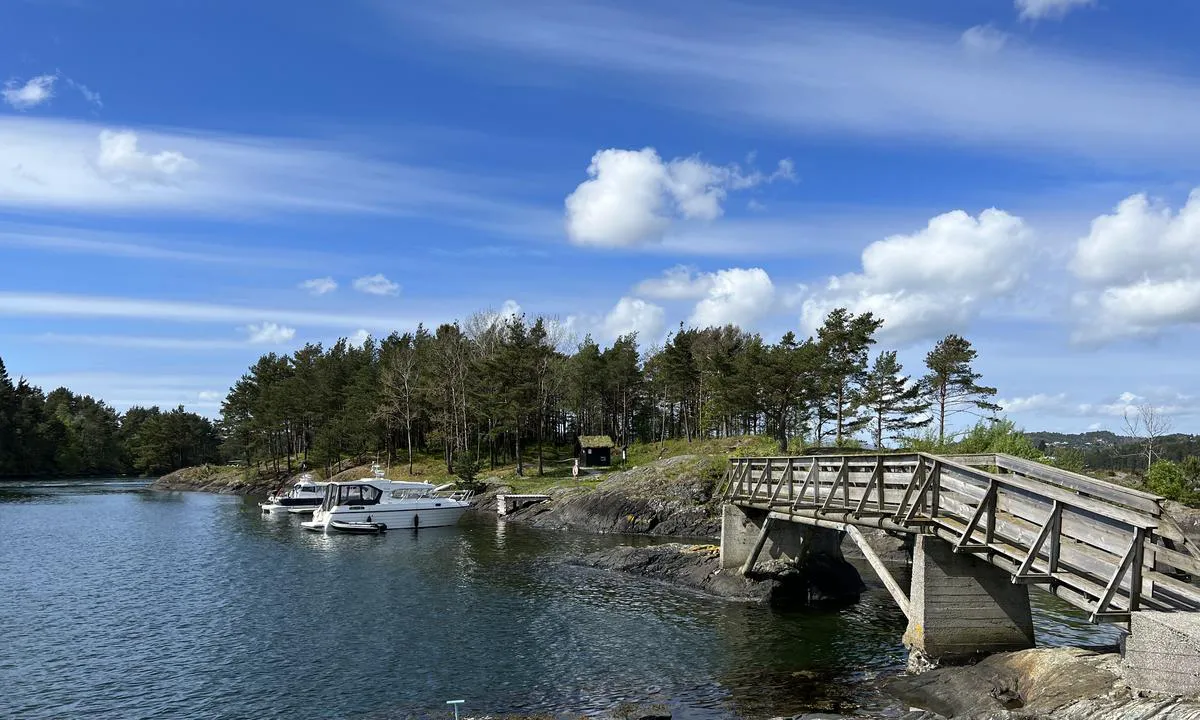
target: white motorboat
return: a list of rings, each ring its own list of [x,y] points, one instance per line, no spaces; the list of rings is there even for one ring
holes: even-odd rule
[[[376,467],[373,477],[356,481],[327,483],[323,502],[314,512],[312,520],[301,522],[302,526],[313,531],[378,532],[397,529],[441,527],[455,524],[470,506],[468,492],[454,490],[448,486],[436,487],[430,483],[387,480]]]
[[[286,491],[274,493],[269,495],[266,502],[259,505],[264,513],[274,513],[279,514],[288,513],[301,514],[312,513],[324,500],[327,483],[314,481],[311,475],[306,473]]]

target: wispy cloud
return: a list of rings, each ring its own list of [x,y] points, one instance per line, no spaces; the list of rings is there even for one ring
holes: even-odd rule
[[[248,341],[223,338],[195,338],[74,334],[45,333],[27,338],[34,342],[50,344],[61,344],[136,349],[182,351],[191,352],[234,350],[247,349]]]
[[[313,295],[323,295],[335,291],[338,286],[337,282],[331,277],[324,277],[306,280],[298,286]]]
[[[31,383],[48,391],[58,387],[66,387],[76,392],[102,399],[120,410],[136,405],[169,408],[181,405],[204,414],[215,415],[225,394],[215,389],[227,386],[228,378],[204,375],[179,375],[163,374],[79,371],[41,374],[32,374],[26,377]]]
[[[68,317],[99,317],[161,320],[182,322],[247,323],[260,322],[269,317],[272,322],[335,328],[355,328],[364,327],[386,330],[415,327],[419,321],[407,317],[346,313],[309,312],[297,309],[272,309],[159,300],[75,295],[8,292],[0,292],[0,315]]]
[[[92,90],[85,85],[67,77],[65,79],[67,84],[79,92],[84,100],[98,108],[103,108],[103,103],[100,94]]]
[[[54,85],[57,79],[55,75],[48,74],[34,77],[23,83],[18,80],[10,80],[0,94],[8,105],[18,110],[27,110],[48,102],[54,95]]]
[[[1019,13],[1019,18],[1023,20],[1060,19],[1074,9],[1095,5],[1095,0],[1014,0],[1014,4]]]
[[[353,281],[353,287],[357,291],[367,294],[382,296],[397,295],[401,289],[400,285],[387,279],[382,273],[369,276],[365,276],[357,278]]]
[[[0,118],[0,208],[230,216],[287,211],[313,213],[389,213],[466,218],[481,221],[513,214],[513,207],[500,201],[484,179],[459,175],[434,168],[381,161],[327,143],[292,138],[221,135],[194,131],[116,128],[97,123],[9,116]]]
[[[194,263],[234,264],[289,268],[328,268],[331,262],[339,261],[338,257],[327,253],[289,249],[286,253],[249,247],[221,245],[170,236],[169,242],[162,237],[132,233],[122,233],[67,227],[0,224],[0,247],[19,248],[55,253],[67,253],[143,260]]]
[[[562,68],[600,69],[621,80],[621,92],[640,92],[647,99],[731,119],[770,125],[785,131],[950,142],[1006,152],[1014,150],[1191,166],[1200,156],[1200,84],[1189,79],[1102,58],[1021,46],[969,63],[962,62],[958,33],[919,25],[876,25],[793,10],[754,8],[729,4],[706,6],[706,13],[668,14],[652,10],[632,11],[595,3],[540,3],[524,0],[498,4],[474,0],[459,0],[432,4],[386,3],[399,33],[432,32],[471,48],[538,60],[552,59]],[[493,63],[495,73],[512,69]]]

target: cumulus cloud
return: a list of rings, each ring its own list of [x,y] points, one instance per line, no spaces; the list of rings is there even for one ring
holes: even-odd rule
[[[332,292],[337,289],[338,285],[336,281],[331,277],[325,277],[306,280],[299,285],[300,288],[314,295],[323,295]]]
[[[374,275],[357,278],[353,281],[353,288],[358,291],[363,293],[381,296],[393,295],[397,295],[401,289],[400,285],[389,280],[382,274],[376,274]]]
[[[698,300],[688,323],[697,327],[720,326],[727,324],[751,326],[774,308],[776,301],[776,289],[766,271],[760,268],[731,268],[709,273],[697,272],[695,268],[679,265],[665,271],[661,277],[644,280],[635,287],[635,293],[640,296],[664,300]]]
[[[178,151],[164,150],[151,154],[140,149],[137,134],[129,130],[116,131],[105,129],[99,133],[99,149],[95,164],[102,174],[115,183],[167,183],[175,176],[194,167],[196,163]]]
[[[27,110],[47,102],[54,96],[54,85],[57,79],[55,75],[47,74],[31,78],[23,84],[16,80],[10,80],[0,93],[7,104],[18,110]]]
[[[730,191],[742,190],[777,180],[794,178],[794,167],[790,160],[782,160],[771,175],[755,171],[747,173],[736,165],[720,166],[707,163],[694,156],[664,161],[652,147],[639,150],[609,149],[598,151],[592,158],[587,171],[590,178],[579,185],[565,200],[567,234],[571,241],[579,245],[605,247],[629,247],[660,241],[675,220],[713,221],[723,214],[722,204]]]
[[[706,275],[706,296],[698,302],[689,320],[689,324],[696,327],[721,326],[728,324],[750,327],[772,310],[775,303],[776,290],[768,274],[762,268],[730,268]]]
[[[296,334],[296,329],[269,322],[264,322],[257,324],[250,324],[245,329],[248,334],[248,342],[255,344],[282,344],[292,339]]]
[[[623,335],[636,332],[640,343],[644,344],[656,342],[662,335],[665,325],[665,314],[663,308],[639,298],[622,297],[604,318],[600,325],[600,330],[605,340],[611,341]]]
[[[995,208],[984,211],[976,218],[959,209],[932,218],[924,229],[910,235],[895,235],[870,244],[862,253],[862,272],[832,277],[823,288],[810,289],[802,304],[802,322],[806,328],[815,329],[832,309],[844,306],[857,313],[870,311],[885,321],[882,331],[895,342],[913,341],[963,330],[988,302],[1011,292],[1026,275],[1026,263],[1031,247],[1031,233],[1022,219]]]
[[[359,329],[347,338],[348,344],[356,348],[362,348],[371,336],[371,334],[365,329]]]
[[[1071,272],[1088,286],[1075,295],[1074,303],[1081,316],[1081,324],[1073,338],[1080,342],[1103,342],[1125,337],[1152,336],[1169,326],[1200,322],[1200,189],[1195,189],[1177,213],[1164,203],[1139,194],[1125,198],[1112,213],[1094,218],[1088,235],[1078,241],[1070,265]]]
[[[963,32],[960,39],[960,43],[964,50],[970,54],[984,56],[998,53],[1004,46],[1008,39],[1008,34],[989,25],[979,25],[970,28]]]
[[[1060,19],[1074,9],[1094,5],[1096,0],[1015,0],[1014,4],[1019,13],[1019,18],[1023,20]]]
[[[712,282],[712,274],[698,273],[694,267],[679,265],[665,271],[661,277],[644,280],[636,286],[635,293],[641,296],[665,300],[692,300],[701,298],[708,292]]]

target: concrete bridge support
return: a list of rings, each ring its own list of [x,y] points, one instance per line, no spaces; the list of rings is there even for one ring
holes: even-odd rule
[[[1027,586],[1012,583],[1010,574],[968,553],[956,554],[949,542],[925,535],[917,535],[914,547],[908,626],[903,640],[910,650],[909,669],[918,671],[943,662],[954,662],[989,653],[1030,648],[1034,646],[1034,631]]]
[[[753,571],[756,564],[764,560],[784,560],[798,566],[800,583],[795,586],[809,603],[855,601],[865,587],[856,568],[844,559],[841,549],[843,531],[771,518],[766,511],[725,504],[723,511],[720,563],[722,569],[747,574]]]
[[[768,512],[725,504],[723,510],[720,552],[720,564],[722,569],[740,569],[751,559],[778,559],[800,562],[809,548],[805,546],[813,527],[791,522],[768,521]]]
[[[1123,661],[1126,680],[1135,688],[1175,694],[1200,694],[1200,613],[1169,613],[1149,611],[1140,611],[1131,613],[1130,635],[1124,640]]]

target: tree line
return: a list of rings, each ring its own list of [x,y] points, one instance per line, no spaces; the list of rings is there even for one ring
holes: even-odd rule
[[[191,465],[219,461],[220,437],[213,421],[179,407],[165,412],[156,407],[134,407],[122,413],[88,395],[77,395],[65,388],[58,388],[47,394],[21,377],[14,383],[0,358],[0,477],[43,476],[47,475],[92,476],[134,473],[160,474]]]
[[[929,349],[921,376],[906,375],[894,349],[872,354],[882,322],[870,313],[855,314],[843,308],[832,311],[814,336],[801,339],[791,331],[774,343],[738,327],[678,328],[662,345],[639,352],[636,334],[625,335],[604,347],[588,336],[576,344],[568,342],[561,325],[546,318],[478,313],[466,320],[353,344],[343,338],[329,347],[311,343],[291,354],[264,354],[234,385],[223,403],[220,427],[225,455],[249,465],[262,462],[291,471],[295,463],[327,467],[350,454],[385,453],[390,461],[411,463],[415,453],[439,453],[449,473],[463,456],[494,465],[514,461],[520,473],[535,464],[541,474],[547,447],[570,445],[580,435],[610,435],[618,444],[758,434],[773,437],[783,453],[799,444],[883,447],[921,431],[944,444],[959,413],[994,418],[996,389],[983,385],[973,367],[977,352],[966,338],[950,334]]]

